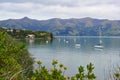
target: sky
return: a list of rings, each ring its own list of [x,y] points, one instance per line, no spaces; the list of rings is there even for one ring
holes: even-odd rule
[[[0,0],[0,20],[11,19],[17,19],[25,17],[28,17],[33,19],[44,20],[54,18],[60,18],[64,19],[75,18],[81,18],[88,17],[102,19],[119,20],[120,20],[120,0]]]

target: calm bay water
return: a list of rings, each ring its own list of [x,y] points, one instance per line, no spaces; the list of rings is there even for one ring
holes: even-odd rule
[[[102,40],[104,48],[102,49],[98,49],[94,48],[94,44],[95,45],[99,43],[99,37],[66,37],[62,36],[64,37],[56,37],[52,42],[48,41],[44,41],[40,39],[33,40],[29,40],[29,43],[27,47],[30,53],[32,54],[36,61],[39,60],[41,60],[45,66],[49,69],[52,66],[51,63],[53,59],[57,59],[59,62],[60,63],[64,64],[69,69],[65,72],[65,76],[66,75],[70,76],[75,74],[76,73],[79,66],[81,65],[85,66],[91,62],[93,63],[95,67],[94,72],[96,74],[97,78],[96,80],[110,80],[110,74],[111,74],[116,70],[119,65],[120,67],[120,37],[102,37]],[[80,48],[79,46],[78,44],[80,44]],[[36,63],[35,66],[37,66]],[[78,46],[75,45],[77,44]]]

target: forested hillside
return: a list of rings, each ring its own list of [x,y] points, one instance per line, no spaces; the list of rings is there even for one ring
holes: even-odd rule
[[[17,39],[22,39],[29,38],[29,35],[32,35],[34,37],[32,38],[37,38],[48,39],[52,40],[53,38],[53,34],[48,32],[43,31],[39,31],[25,30],[19,29],[15,29],[7,28],[9,29],[4,28],[0,28],[0,31],[3,31],[7,33],[13,37]]]
[[[77,18],[65,19],[55,18],[47,20],[39,20],[31,19],[27,17],[25,17],[21,19],[12,19],[4,20],[0,21],[0,25],[1,27],[17,29],[23,29],[35,31],[46,31],[52,33],[53,35],[60,36],[98,36],[99,34],[99,30],[100,28],[102,32],[102,36],[120,36],[120,20],[116,20],[100,19],[96,19],[87,17],[85,18],[75,19]]]

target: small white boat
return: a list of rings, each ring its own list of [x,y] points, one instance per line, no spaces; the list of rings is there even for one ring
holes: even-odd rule
[[[101,35],[101,33],[102,35],[101,30],[99,26],[99,44],[95,45],[94,47],[99,49],[103,49],[104,47],[102,44]]]
[[[103,49],[105,47],[101,45],[95,45],[94,47],[96,48]]]
[[[100,44],[95,45],[94,47],[99,49],[103,49],[104,47],[102,44],[102,40],[99,41]]]
[[[77,48],[80,48],[81,45],[79,44],[75,44],[76,49]]]

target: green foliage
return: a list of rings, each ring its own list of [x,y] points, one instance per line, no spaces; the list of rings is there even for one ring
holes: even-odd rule
[[[31,36],[31,34],[35,36],[35,38],[49,39],[52,40],[53,38],[53,34],[48,32],[42,31],[35,31],[27,30],[17,29],[3,28],[0,27],[0,32],[5,32],[12,36],[13,37],[17,39],[24,39],[30,34]]]
[[[57,60],[53,60],[52,62],[52,66],[51,70],[49,70],[44,66],[43,66],[41,61],[38,61],[37,64],[39,65],[38,69],[35,70],[33,75],[31,79],[32,80],[94,80],[96,77],[94,73],[93,72],[94,67],[92,63],[91,63],[86,66],[87,68],[87,74],[85,74],[85,70],[83,66],[80,66],[78,69],[78,73],[76,75],[71,77],[71,78],[64,75],[64,74],[67,69],[63,64],[59,64]]]
[[[93,72],[94,67],[92,63],[91,63],[87,65],[87,69],[88,73],[86,76],[87,76],[88,80],[94,80],[96,77],[94,73]]]
[[[87,66],[87,74],[85,74],[85,71],[84,66],[80,66],[78,69],[78,73],[70,79],[73,80],[87,80],[85,79],[90,80],[94,80],[96,77],[94,73],[93,72],[94,67],[92,63],[88,64],[87,64],[86,68]]]
[[[32,74],[33,64],[33,60],[30,56],[30,55],[26,49],[25,50],[25,45],[21,43],[16,41],[5,32],[0,32],[0,80],[2,79],[5,80],[3,79],[8,80],[20,80],[24,78],[24,79],[31,76]]]
[[[5,29],[0,27],[0,32],[5,31],[7,30]]]
[[[120,80],[120,66],[118,69],[114,74],[114,79],[116,80]]]
[[[52,33],[44,32],[46,31],[34,31],[26,30],[12,29],[8,29],[7,33],[13,37],[19,39],[25,39],[27,35],[28,36],[30,34],[34,35],[36,39],[37,38],[45,38],[43,39],[53,38],[53,37]],[[11,31],[12,30],[14,31]]]
[[[78,68],[79,73],[77,74],[76,75],[77,79],[81,78],[80,79],[80,80],[84,80],[85,77],[84,68],[85,67],[81,66]]]
[[[37,38],[45,38],[48,39],[46,38],[51,37],[52,39],[53,35],[52,34],[44,31],[36,31],[33,33],[36,37]]]
[[[38,61],[37,63],[39,66],[39,68],[34,71],[34,75],[32,76],[31,80],[66,80],[66,77],[64,75],[65,70],[67,70],[66,66],[65,68],[63,64],[58,64],[58,61],[57,60],[53,60],[52,63],[53,69],[52,67],[49,71],[45,66],[43,66],[41,61]]]

